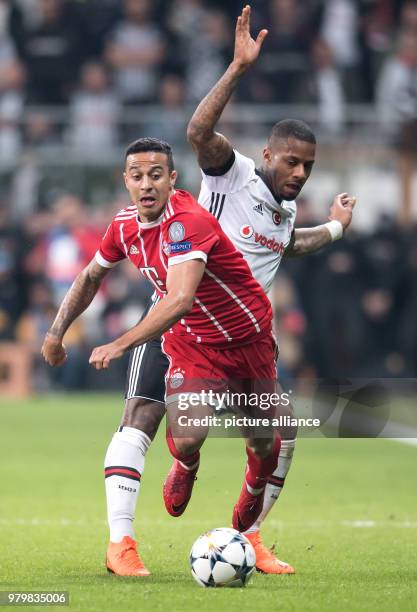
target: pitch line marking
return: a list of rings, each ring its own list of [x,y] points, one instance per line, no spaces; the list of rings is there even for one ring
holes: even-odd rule
[[[364,519],[359,519],[355,520],[325,521],[279,521],[269,520],[267,524],[274,528],[285,529],[293,527],[302,527],[312,529],[323,529],[333,526],[357,528],[398,528],[417,529],[417,521],[387,521]],[[106,521],[94,520],[87,521],[64,518],[56,519],[42,519],[38,518],[26,519],[14,519],[0,518],[0,527],[24,526],[73,527],[84,527],[99,526],[104,527],[107,525]],[[139,530],[141,526],[168,526],[169,519],[166,520],[146,520],[138,521],[136,528]],[[185,520],[181,520],[181,526],[201,526],[201,521]]]

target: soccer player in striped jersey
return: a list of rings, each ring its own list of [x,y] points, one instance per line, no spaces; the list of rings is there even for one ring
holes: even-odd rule
[[[215,127],[240,78],[258,57],[268,30],[261,30],[255,40],[250,33],[250,7],[246,6],[238,18],[236,27],[234,57],[228,69],[198,106],[188,125],[187,136],[197,156],[202,173],[202,180],[199,203],[218,219],[223,229],[244,256],[258,282],[268,293],[284,254],[288,256],[308,254],[341,237],[351,221],[355,199],[344,193],[336,197],[330,210],[329,223],[308,229],[294,229],[296,213],[296,198],[310,175],[315,159],[316,138],[310,128],[302,121],[284,120],[274,125],[264,151],[262,165],[258,170],[253,160],[236,151],[225,137],[215,131]],[[291,464],[295,445],[296,429],[287,428],[281,432],[282,442],[277,469],[269,479],[265,494],[263,511],[255,523],[245,533],[255,548],[257,570],[271,574],[287,574],[295,572],[290,565],[279,560],[263,543],[260,536],[260,526],[279,497]]]

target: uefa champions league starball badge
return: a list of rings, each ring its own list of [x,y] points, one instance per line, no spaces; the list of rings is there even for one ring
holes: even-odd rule
[[[183,224],[177,221],[174,221],[169,227],[168,234],[169,232],[169,237],[172,242],[179,242],[183,240],[185,236],[185,228]]]

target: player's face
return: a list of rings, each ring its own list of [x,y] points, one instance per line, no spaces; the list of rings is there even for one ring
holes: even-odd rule
[[[273,192],[276,196],[284,200],[292,200],[296,198],[310,175],[315,161],[315,145],[311,143],[293,138],[288,138],[288,140],[280,139],[264,149],[263,156],[264,157],[263,168]]]
[[[149,222],[158,218],[162,213],[165,207],[174,187],[177,174],[175,171],[170,171],[168,164],[168,159],[165,153],[149,151],[131,154],[127,157],[124,175],[125,184],[131,198],[133,204],[137,206],[139,217],[144,222]]]

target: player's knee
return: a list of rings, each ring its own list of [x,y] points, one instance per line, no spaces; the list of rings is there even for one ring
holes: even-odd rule
[[[255,439],[250,439],[247,441],[247,445],[250,450],[259,457],[264,458],[268,456],[272,453],[274,446],[274,438],[257,438]]]
[[[192,454],[198,450],[201,446],[203,441],[199,438],[190,437],[186,438],[180,437],[182,438],[175,438],[173,439],[176,450],[180,456],[187,456]]]
[[[165,405],[160,402],[151,401],[147,399],[138,397],[129,399],[126,402],[125,409],[122,421],[123,426],[135,428],[140,430],[147,434],[152,439],[154,438],[158,429],[160,423],[165,414]]]

